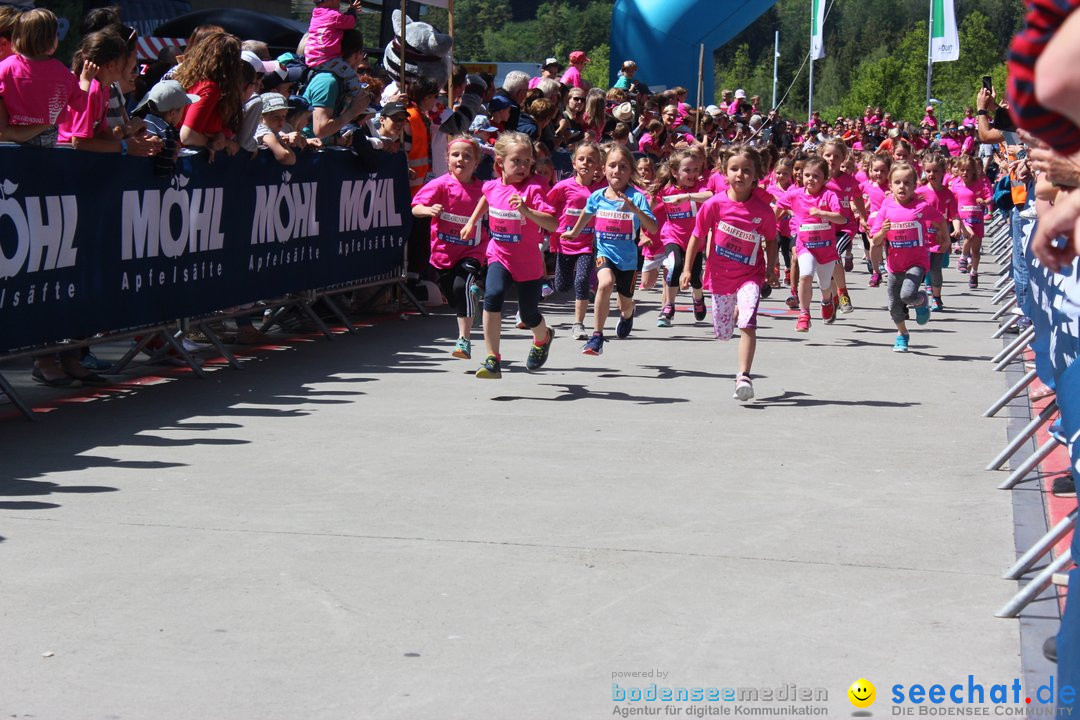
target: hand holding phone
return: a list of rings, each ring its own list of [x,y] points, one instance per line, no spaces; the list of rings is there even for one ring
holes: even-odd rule
[[[992,94],[993,94],[993,86],[992,77],[989,75],[984,75],[982,78],[982,87]]]

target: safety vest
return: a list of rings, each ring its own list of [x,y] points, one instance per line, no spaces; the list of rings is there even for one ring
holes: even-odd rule
[[[409,106],[408,111],[408,124],[409,128],[407,132],[409,144],[407,149],[408,167],[414,172],[410,180],[410,196],[415,196],[419,190],[426,182],[431,169],[430,132],[426,120],[416,106]]]

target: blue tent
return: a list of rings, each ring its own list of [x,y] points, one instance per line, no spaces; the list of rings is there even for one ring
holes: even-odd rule
[[[669,87],[680,85],[690,90],[689,103],[696,102],[699,44],[705,44],[704,83],[705,94],[703,101],[707,104],[712,102],[714,78],[712,52],[733,38],[773,6],[777,0],[616,0],[612,19],[611,42],[611,83],[615,81],[622,62],[633,59],[638,65],[638,77],[651,86],[663,84]]]

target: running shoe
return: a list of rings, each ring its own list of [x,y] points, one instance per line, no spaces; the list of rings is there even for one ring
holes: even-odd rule
[[[526,370],[533,371],[540,369],[547,361],[554,335],[554,331],[549,327],[547,330],[547,341],[541,346],[536,345],[535,342],[531,345],[526,361]]]
[[[754,391],[751,379],[748,374],[740,374],[737,378],[733,398],[744,402],[753,399],[754,395]]]
[[[550,296],[555,292],[553,287],[549,283],[545,282],[542,286],[541,292],[542,298],[546,298]]]
[[[835,320],[835,315],[836,313],[834,301],[830,299],[829,301],[822,301],[821,306],[821,316],[825,324],[832,324]]]
[[[502,374],[499,359],[494,355],[487,355],[482,366],[476,371],[475,376],[480,379],[500,379]]]
[[[853,271],[854,266],[854,262],[852,254],[846,254],[844,260],[844,268],[845,272],[849,272]]]
[[[693,298],[693,312],[696,321],[701,321],[705,319],[706,315],[706,305],[705,307],[704,295],[700,298]]]
[[[771,296],[772,288],[773,290],[771,283],[766,283],[761,287],[760,294],[760,298],[767,298]],[[704,319],[704,314],[701,318]]]
[[[672,327],[672,320],[675,310],[673,305],[664,305],[658,317],[657,324],[658,327]]]
[[[930,309],[929,302],[915,308],[915,318],[918,325],[925,325],[929,322],[930,316]]]
[[[969,285],[969,289],[978,289],[978,276],[977,272],[970,272],[968,287]]]
[[[632,332],[634,318],[632,314],[631,316],[626,318],[622,317],[621,316],[616,328],[616,334],[619,339],[625,339]]]
[[[811,324],[810,313],[805,311],[800,313],[795,326],[795,332],[808,332]]]
[[[898,334],[893,347],[893,352],[907,352],[908,348],[909,336],[904,334]]]
[[[969,260],[967,256],[961,256],[957,263],[957,268],[958,272],[963,273],[967,273],[969,269]]]
[[[471,343],[470,339],[460,336],[452,353],[453,357],[463,359],[471,359]]]
[[[793,293],[786,298],[785,303],[788,308],[793,310],[799,308],[799,301],[797,295]]]
[[[944,304],[941,297],[933,297],[933,304],[930,310],[936,311],[940,311],[944,310]]]
[[[849,295],[845,293],[840,295],[839,300],[839,311],[846,314],[853,312],[853,306]]]
[[[572,338],[576,340],[586,340],[589,336],[583,324],[581,323],[574,323],[572,327],[571,334]]]
[[[870,277],[868,285],[873,288],[879,287],[881,283],[882,279],[881,273],[877,272],[873,272]]]
[[[600,333],[594,333],[584,346],[583,345],[582,353],[588,355],[597,356],[602,355],[605,340],[603,335]]]

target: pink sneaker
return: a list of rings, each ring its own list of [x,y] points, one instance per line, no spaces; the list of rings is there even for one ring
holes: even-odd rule
[[[798,318],[795,327],[795,332],[808,332],[811,324],[810,316],[809,312],[801,312]]]

